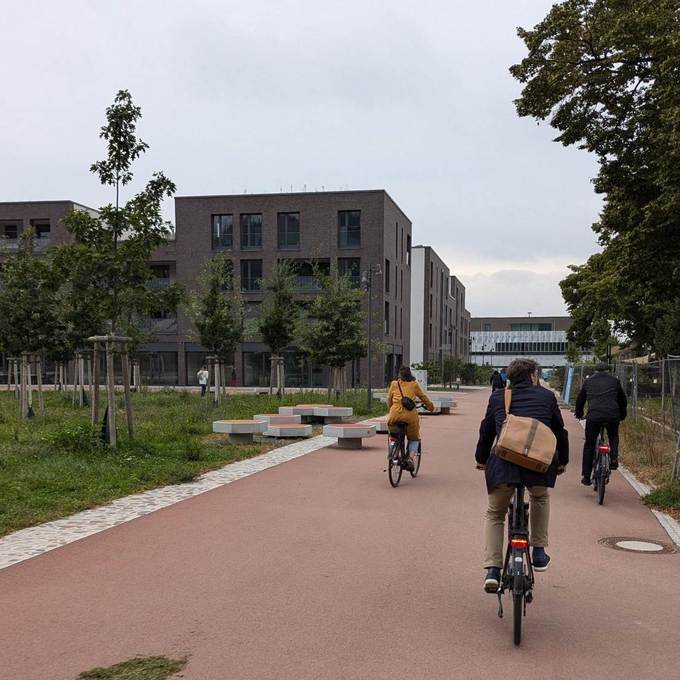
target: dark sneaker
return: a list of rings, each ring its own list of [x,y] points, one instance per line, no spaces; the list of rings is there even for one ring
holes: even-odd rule
[[[497,591],[499,586],[501,574],[500,568],[496,567],[487,568],[486,575],[484,583],[484,588],[485,592],[495,594]]]
[[[612,455],[610,462],[610,469],[613,470],[617,470],[619,466],[619,464],[618,457],[613,457]]]
[[[590,486],[591,484],[591,480],[590,476],[586,476],[584,475],[581,480],[581,484],[585,485],[586,486]]]
[[[535,547],[533,550],[532,560],[532,564],[535,571],[545,571],[548,569],[551,558],[545,552],[544,548],[540,547]]]
[[[410,472],[415,470],[415,468],[413,460],[409,457],[408,457],[404,460],[403,464],[403,468]]]

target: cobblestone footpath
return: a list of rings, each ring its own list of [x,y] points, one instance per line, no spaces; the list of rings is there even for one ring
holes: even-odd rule
[[[318,450],[335,443],[336,438],[318,436],[311,439],[290,444],[249,459],[229,464],[220,469],[203,474],[194,482],[168,486],[121,498],[109,504],[36,526],[17,531],[0,539],[0,569],[4,568],[145,515],[288,461]]]

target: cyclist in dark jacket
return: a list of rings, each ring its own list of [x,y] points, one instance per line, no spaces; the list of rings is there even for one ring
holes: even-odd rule
[[[541,473],[522,468],[495,455],[493,446],[506,418],[503,389],[494,391],[490,397],[485,417],[481,422],[475,458],[479,469],[485,469],[488,498],[485,534],[485,567],[487,573],[484,585],[486,591],[496,593],[502,560],[505,516],[512,497],[514,484],[521,483],[528,488],[531,498],[531,540],[533,547],[532,563],[537,571],[547,570],[550,558],[545,552],[548,542],[549,498],[548,489],[555,486],[556,476],[564,471],[569,461],[569,449],[568,436],[556,398],[553,392],[537,384],[537,364],[532,359],[514,359],[508,369],[508,377],[512,385],[511,411],[514,415],[532,417],[549,426],[557,438],[556,454],[547,472]]]
[[[627,399],[619,380],[608,372],[610,367],[605,363],[600,363],[596,368],[595,374],[586,380],[578,395],[575,406],[575,417],[580,420],[584,418],[584,407],[588,402],[588,411],[586,416],[585,439],[582,464],[582,484],[590,486],[593,462],[598,435],[602,427],[606,427],[611,453],[610,469],[618,469],[618,433],[620,421],[625,420],[627,412]]]

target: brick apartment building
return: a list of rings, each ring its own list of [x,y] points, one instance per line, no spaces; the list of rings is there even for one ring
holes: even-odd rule
[[[349,274],[359,287],[363,273],[372,266],[375,272],[371,293],[372,335],[383,351],[375,351],[371,376],[376,387],[392,377],[400,363],[409,360],[411,222],[384,190],[217,196],[176,197],[175,201],[176,237],[155,252],[151,264],[155,275],[150,285],[163,287],[176,280],[192,291],[202,265],[217,252],[227,252],[234,264],[235,284],[245,298],[246,318],[256,319],[264,296],[259,283],[268,276],[277,260],[291,260],[296,270],[297,296],[302,304],[321,290],[316,271]],[[177,385],[196,384],[196,374],[206,355],[194,334],[192,324],[181,309],[146,320],[155,340],[141,348],[141,367],[146,383]],[[16,252],[22,231],[31,225],[37,233],[36,251],[39,255],[50,245],[66,242],[71,238],[60,220],[73,208],[92,210],[72,201],[0,203],[0,260],[9,253]],[[247,337],[234,356],[234,383],[253,386],[269,384],[269,349],[255,336]],[[285,354],[287,381],[291,386],[326,386],[328,377],[325,368],[312,366],[301,352],[293,348]],[[348,368],[349,384],[367,384],[367,361],[363,360]],[[0,356],[0,372],[6,376],[5,358]],[[364,294],[364,311],[368,311],[368,294]]]
[[[245,299],[246,317],[257,318],[264,296],[259,282],[268,276],[278,260],[290,260],[296,269],[297,294],[302,302],[321,291],[314,271],[347,273],[359,287],[362,275],[370,266],[381,271],[374,276],[371,296],[373,340],[380,341],[383,352],[375,352],[372,370],[373,385],[381,385],[393,376],[397,366],[409,358],[409,341],[411,221],[384,190],[352,191],[181,197],[175,198],[176,240],[159,251],[152,260],[159,279],[176,280],[192,290],[203,263],[216,252],[227,252],[234,263],[235,283]],[[148,348],[166,366],[173,366],[179,384],[194,384],[205,353],[193,335],[191,321],[180,312],[176,319],[159,320],[158,341]],[[234,356],[235,381],[247,386],[269,384],[269,348],[256,337],[249,337]],[[327,384],[327,375],[322,367],[311,366],[303,354],[292,347],[285,355],[287,382],[294,386],[322,386]],[[367,361],[363,360],[348,368],[349,384],[367,384]],[[368,296],[364,294],[364,311],[368,312]]]
[[[469,358],[469,313],[465,308],[465,288],[458,278],[451,275],[448,267],[437,254],[432,247],[419,245],[412,248],[411,322],[410,331],[411,363],[440,361],[448,357],[458,357],[467,362]]]

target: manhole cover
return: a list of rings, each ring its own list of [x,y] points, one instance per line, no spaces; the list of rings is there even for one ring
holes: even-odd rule
[[[606,537],[597,541],[601,544],[614,549],[632,552],[652,554],[676,553],[675,547],[665,543],[634,537]]]

